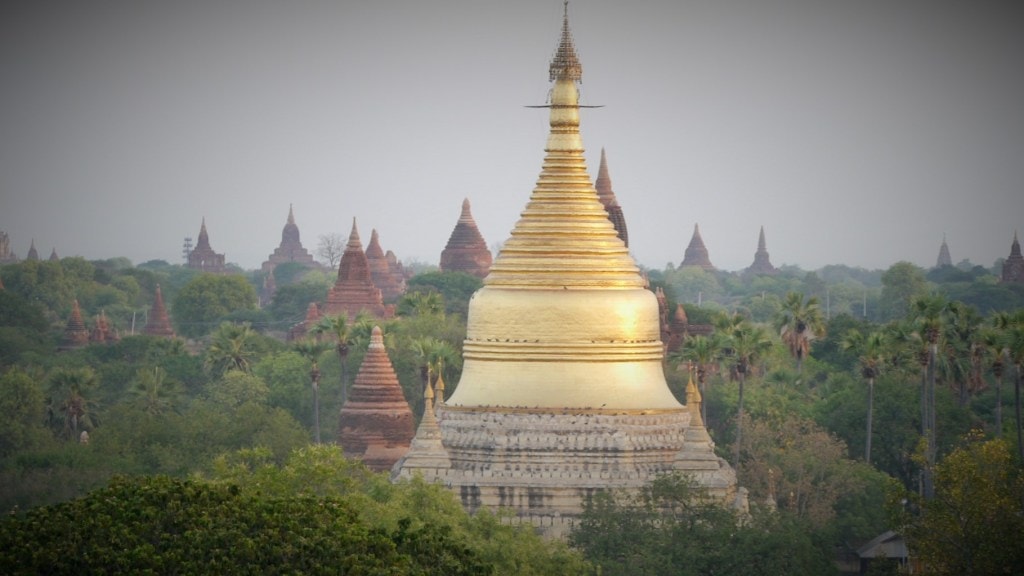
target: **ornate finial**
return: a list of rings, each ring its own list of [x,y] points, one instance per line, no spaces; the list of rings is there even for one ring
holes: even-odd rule
[[[562,32],[558,47],[549,67],[549,80],[553,81],[564,79],[581,82],[582,78],[582,66],[578,59],[568,21],[568,0],[565,0]]]
[[[348,243],[348,247],[358,247],[361,251],[361,242],[360,240],[355,217],[353,217],[353,222]]]
[[[762,252],[766,251],[766,244],[763,225],[761,226],[759,235],[758,246],[758,252]]]
[[[466,197],[462,204],[461,213],[458,222],[464,223],[468,223],[473,221],[471,210],[470,201]]]
[[[384,347],[382,331],[379,326],[375,325],[372,330],[371,335],[369,347],[371,349],[383,349]]]
[[[289,205],[289,212],[287,220],[287,224],[293,225],[296,223],[295,222],[293,214],[293,207],[291,203]]]

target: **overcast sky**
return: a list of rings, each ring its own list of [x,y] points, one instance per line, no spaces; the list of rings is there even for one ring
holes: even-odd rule
[[[373,228],[400,259],[436,264],[466,198],[489,245],[506,240],[540,175],[548,112],[523,106],[544,104],[549,87],[547,66],[559,39],[561,1],[291,1],[7,0],[0,9],[0,226],[23,259],[33,238],[44,259],[53,247],[62,256],[180,262],[183,237],[195,237],[205,216],[213,249],[245,268],[256,268],[278,246],[290,203],[309,251],[322,233],[347,233],[355,216],[365,245]],[[614,189],[627,219],[633,256],[653,269],[681,261],[696,222],[717,267],[737,271],[752,263],[759,227],[764,225],[772,261],[812,270],[831,263],[882,269],[901,259],[932,267],[945,233],[954,260],[986,265],[1008,255],[1014,231],[1024,228],[1024,10],[1019,2],[923,0],[719,0],[636,2],[577,0],[570,4],[570,22],[584,69],[583,104],[605,106],[584,111],[581,129],[592,176],[605,147]]]

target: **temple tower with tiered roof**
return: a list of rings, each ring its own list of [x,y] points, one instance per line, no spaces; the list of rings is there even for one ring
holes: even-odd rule
[[[735,472],[706,445],[698,458],[685,454],[687,431],[692,429],[691,414],[670,392],[663,371],[664,352],[659,329],[658,303],[607,215],[588,174],[580,131],[579,83],[582,72],[568,24],[567,7],[560,42],[550,67],[550,129],[542,169],[531,197],[485,279],[470,301],[461,379],[451,396],[438,410],[442,442],[451,466],[424,463],[415,447],[392,471],[398,477],[417,473],[451,487],[467,510],[506,507],[550,535],[563,535],[582,512],[584,499],[595,491],[614,488],[639,489],[660,474],[684,468],[715,496],[726,498],[734,492]]]
[[[1020,283],[1024,284],[1024,256],[1022,256],[1021,249],[1017,234],[1015,231],[1011,247],[1011,251],[1009,257],[1004,261],[1002,269],[1001,281],[1005,283]]]
[[[347,315],[351,319],[363,311],[377,318],[390,318],[393,314],[391,307],[385,307],[381,290],[372,281],[368,261],[360,240],[355,218],[354,218],[348,242],[339,264],[337,280],[328,293],[323,312],[325,316]]]
[[[939,268],[953,265],[953,263],[946,239],[944,234],[935,266]]]
[[[608,170],[605,150],[602,147],[598,173],[598,177],[595,181],[595,186],[598,196],[608,215],[609,220],[612,222],[618,236],[628,248],[628,233],[626,223],[622,209],[614,193]]]
[[[225,255],[216,253],[211,247],[205,221],[203,217],[196,245],[188,254],[187,263],[187,267],[210,273],[223,273],[225,270]]]
[[[271,274],[276,266],[288,262],[296,262],[312,268],[318,267],[313,257],[303,246],[301,242],[299,229],[295,221],[292,206],[290,205],[286,223],[282,230],[281,243],[261,266],[261,271],[265,274]]]
[[[415,432],[413,414],[406,401],[383,342],[383,336],[380,328],[376,325],[372,331],[369,346],[348,399],[342,407],[339,416],[339,441],[346,456],[358,458],[374,471],[388,471],[408,451]]]
[[[774,265],[770,262],[770,258],[766,246],[764,227],[761,226],[759,234],[758,244],[753,263],[747,268],[746,273],[757,275],[770,275],[775,274],[777,270]]]
[[[161,288],[158,283],[155,288],[154,300],[148,315],[146,324],[143,329],[143,333],[148,335],[169,338],[173,338],[175,334],[170,322],[168,314],[163,300]]]
[[[685,250],[684,254],[684,258],[679,267],[699,267],[707,271],[714,271],[714,267],[709,258],[709,254],[700,233],[699,224],[695,224],[694,231],[689,244]]]
[[[388,302],[393,302],[399,299],[405,292],[405,280],[402,275],[392,272],[386,255],[381,246],[377,229],[372,229],[371,238],[365,252],[368,263],[372,281],[381,290],[383,299]]]
[[[442,272],[463,272],[482,278],[486,277],[489,271],[493,260],[492,255],[472,216],[469,198],[463,200],[460,216],[440,257],[440,268]]]

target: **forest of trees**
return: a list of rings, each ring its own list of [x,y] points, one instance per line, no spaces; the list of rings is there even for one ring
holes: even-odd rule
[[[1024,351],[1024,286],[1001,284],[989,270],[969,264],[926,270],[902,261],[881,272],[832,265],[812,273],[788,267],[769,277],[691,269],[647,270],[653,288],[664,287],[670,310],[683,303],[690,323],[715,326],[709,335],[692,337],[666,358],[666,377],[681,402],[689,377],[703,391],[705,422],[720,454],[734,466],[752,504],[749,516],[704,498],[686,477],[666,476],[638,495],[611,493],[596,496],[568,543],[545,541],[490,514],[466,515],[447,491],[420,483],[392,485],[333,448],[340,405],[365,352],[373,321],[326,319],[319,327],[325,343],[285,342],[286,330],[303,319],[308,303],[323,300],[334,278],[321,271],[279,266],[273,302],[257,307],[258,273],[207,276],[164,261],[26,261],[0,268],[0,402],[6,421],[0,428],[0,508],[10,513],[0,525],[0,563],[19,573],[82,571],[67,547],[86,546],[95,551],[93,572],[142,568],[164,573],[218,565],[278,566],[312,572],[357,561],[351,573],[642,574],[729,574],[831,573],[836,560],[888,529],[902,533],[926,574],[1024,573],[1024,553],[998,542],[1019,541],[1024,532],[1020,386]],[[443,370],[449,394],[458,383],[468,301],[481,282],[467,275],[425,272],[412,277],[395,319],[379,323],[406,398],[419,418],[424,376]],[[101,312],[121,336],[114,342],[55,352],[75,300],[89,326]],[[140,335],[159,284],[179,338],[165,339]],[[195,530],[203,530],[223,544],[197,543]],[[242,524],[267,526],[266,534],[238,530]],[[310,379],[314,364],[319,377],[316,397]],[[178,535],[155,541],[156,532]],[[296,534],[270,541],[268,534]]]

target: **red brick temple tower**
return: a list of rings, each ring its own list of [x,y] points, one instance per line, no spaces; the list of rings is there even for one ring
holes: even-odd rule
[[[372,331],[370,344],[354,383],[350,396],[340,411],[340,425],[339,440],[344,452],[347,456],[361,459],[368,467],[375,471],[390,470],[395,463],[405,455],[415,434],[413,414],[406,401],[383,342],[381,329],[375,326]]]
[[[1024,257],[1022,254],[1020,245],[1016,231],[1011,246],[1011,252],[1009,257],[1005,260],[1003,264],[1001,280],[1005,283],[1020,283],[1024,284]]]
[[[612,184],[608,172],[605,150],[602,147],[598,176],[595,182],[595,187],[599,197],[608,215],[609,219],[613,224],[618,236],[628,248],[628,233],[623,212],[612,189]]]
[[[154,336],[169,338],[175,337],[163,299],[159,283],[155,289],[154,301],[148,315],[147,322],[143,330],[143,334]]]
[[[378,232],[374,228],[371,233],[371,238],[365,252],[369,267],[372,281],[381,290],[383,299],[389,302],[395,302],[405,291],[405,278],[392,273],[387,257],[381,247]]]
[[[77,298],[73,303],[73,307],[65,328],[61,343],[58,348],[60,350],[70,350],[80,348],[86,346],[89,342],[90,333],[85,324],[82,317]]]
[[[225,255],[215,253],[210,244],[207,229],[205,223],[205,218],[203,218],[196,246],[188,255],[187,267],[211,273],[223,273],[225,270]]]
[[[768,251],[766,249],[766,243],[763,225],[760,230],[757,250],[754,256],[754,260],[750,267],[745,271],[749,274],[764,275],[771,275],[776,273],[777,269],[771,264]]]
[[[290,204],[287,221],[282,231],[281,243],[261,266],[261,271],[265,274],[270,274],[277,265],[288,262],[297,262],[312,268],[318,266],[311,254],[302,246],[299,229],[295,222],[292,206]]]
[[[293,326],[289,331],[287,337],[287,341],[297,341],[306,337],[310,332],[319,322],[323,316],[320,312],[319,308],[315,302],[311,302],[308,306],[305,318],[303,321]]]
[[[693,235],[689,244],[684,253],[684,260],[681,262],[680,267],[700,267],[707,271],[714,271],[714,267],[710,261],[708,251],[700,234],[699,225],[695,224]]]
[[[460,216],[445,248],[441,253],[440,268],[442,272],[464,272],[482,278],[486,277],[492,263],[492,256],[471,214],[470,203],[467,197],[463,202]]]
[[[393,314],[393,308],[385,307],[381,290],[375,286],[372,280],[366,255],[363,250],[356,225],[355,218],[353,224],[348,243],[340,261],[337,279],[335,284],[328,293],[325,305],[324,316],[333,316],[345,314],[351,319],[363,311],[379,318],[390,318]]]
[[[32,239],[30,243],[30,247],[27,255],[26,260],[31,261],[38,261],[40,260],[37,249],[34,244],[34,239]]]
[[[946,239],[944,234],[935,266],[939,268],[953,265],[953,263]]]

